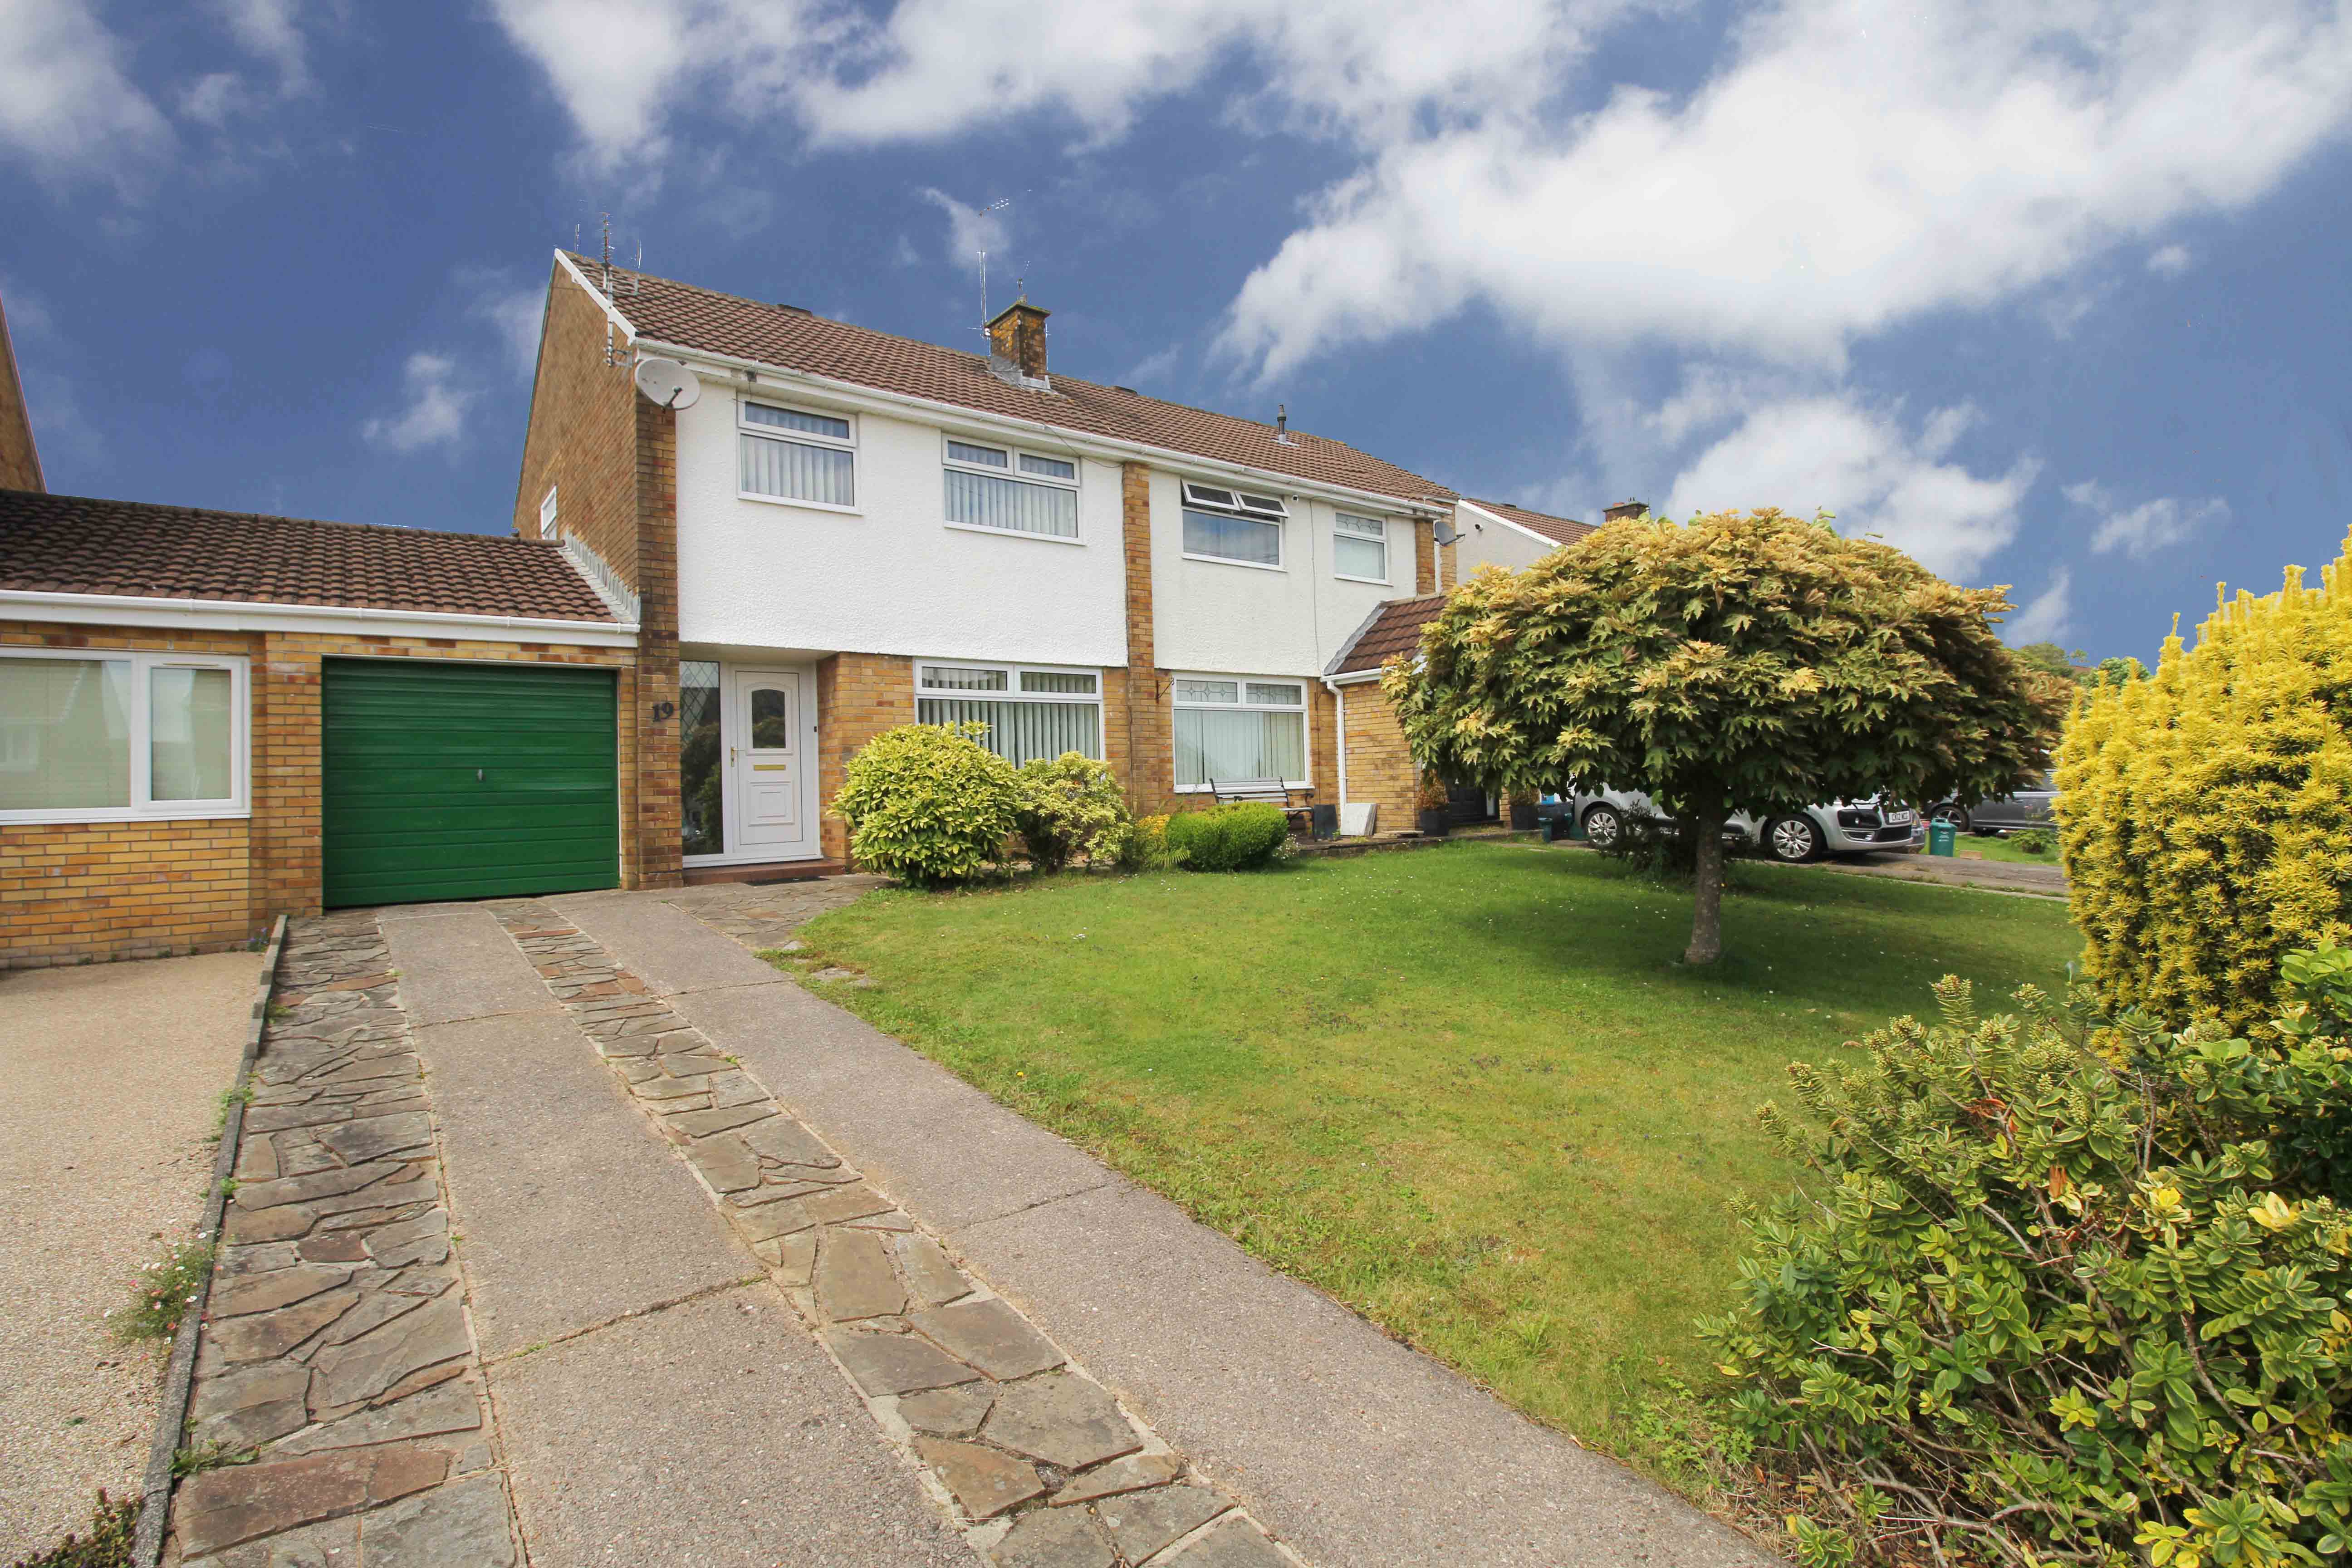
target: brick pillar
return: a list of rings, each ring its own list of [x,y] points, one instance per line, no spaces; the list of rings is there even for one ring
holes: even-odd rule
[[[678,702],[678,606],[677,602],[676,414],[632,395],[635,416],[636,564],[640,617],[634,691],[637,725],[635,752],[636,886],[651,888],[674,887],[682,882]]]
[[[1124,709],[1126,779],[1130,809],[1139,816],[1172,809],[1172,719],[1166,672],[1157,668],[1153,602],[1150,468],[1129,461],[1121,467],[1128,661],[1121,705]]]
[[[818,718],[820,842],[826,858],[848,862],[847,825],[831,815],[831,805],[845,783],[848,760],[877,733],[916,721],[913,659],[902,657],[842,653],[821,659],[816,668]]]
[[[320,655],[298,635],[267,633],[254,675],[255,741],[251,782],[255,900],[259,918],[315,914],[320,911],[322,888],[321,799],[322,670]]]
[[[1436,591],[1436,547],[1434,543],[1433,526],[1426,520],[1415,520],[1412,524],[1415,548],[1415,595],[1424,595]]]

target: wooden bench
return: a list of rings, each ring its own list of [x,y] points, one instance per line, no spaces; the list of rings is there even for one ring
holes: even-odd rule
[[[1289,805],[1288,792],[1282,780],[1267,778],[1241,780],[1210,780],[1209,784],[1215,804],[1256,803],[1272,804],[1284,810],[1287,823],[1294,833],[1311,833],[1311,816],[1307,807]]]

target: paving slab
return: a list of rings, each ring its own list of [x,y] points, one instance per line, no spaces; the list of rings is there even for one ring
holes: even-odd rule
[[[11,1221],[0,1230],[0,1563],[10,1563],[88,1525],[99,1487],[117,1497],[137,1494],[154,1420],[160,1354],[117,1342],[104,1314],[128,1307],[138,1270],[200,1220],[215,1149],[210,1140],[219,1093],[230,1085],[247,1030],[261,957],[230,953],[0,973],[0,1060],[8,1064],[8,1094],[0,1100],[0,1195]]]
[[[749,1275],[759,1266],[735,1243],[692,1175],[634,1108],[567,1015],[554,1011],[446,1024],[415,1030],[441,1133],[452,1215],[472,1294],[476,1327],[485,1356],[494,1357]],[[493,925],[490,934],[512,952],[511,942]]]
[[[791,984],[786,978],[739,943],[730,941],[713,942],[710,929],[693,916],[667,902],[634,894],[607,892],[551,898],[545,900],[597,940],[624,967],[645,980],[656,995],[739,986]]]
[[[532,966],[505,936],[489,910],[479,906],[432,906],[382,921],[381,931],[399,974],[401,1004],[418,1026],[515,1012],[552,1011],[556,1005]]]
[[[935,1066],[896,1039],[793,984],[678,994],[672,1005],[724,1051],[739,1056],[773,1093],[857,1165],[934,1229],[948,1231],[1097,1186],[1115,1179],[1090,1156]],[[736,946],[705,927],[704,941]]]
[[[533,1568],[664,1563],[792,1564],[792,1568],[972,1568],[973,1557],[773,1287],[761,1283],[712,1295],[490,1367],[517,1513]]]

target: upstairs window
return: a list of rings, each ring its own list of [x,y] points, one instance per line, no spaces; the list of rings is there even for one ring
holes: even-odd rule
[[[741,495],[848,510],[855,506],[855,431],[846,417],[746,400],[738,405]]]
[[[944,474],[946,519],[951,525],[1071,540],[1077,538],[1078,475],[1076,461],[1045,454],[950,437],[945,444]]]
[[[1283,521],[1288,515],[1285,503],[1277,497],[1187,481],[1182,484],[1183,552],[1188,556],[1280,570],[1283,563]]]
[[[928,664],[919,666],[917,721],[929,725],[977,721],[988,727],[979,742],[1017,766],[1038,758],[1052,759],[1072,751],[1099,761],[1103,756],[1100,672],[1001,665]]]
[[[551,540],[558,538],[558,487],[551,485],[544,496],[540,510],[540,538]]]
[[[1334,519],[1334,574],[1342,578],[1386,584],[1390,582],[1386,524],[1381,520],[1338,512]]]

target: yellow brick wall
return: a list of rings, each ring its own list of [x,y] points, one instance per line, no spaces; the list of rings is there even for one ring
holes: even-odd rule
[[[887,730],[916,721],[913,662],[909,658],[863,654],[839,654],[820,660],[817,666],[820,821],[823,853],[829,859],[847,861],[847,826],[831,814],[831,805],[844,784],[848,760],[874,736]]]
[[[1380,832],[1391,833],[1413,827],[1417,773],[1393,710],[1375,681],[1344,687],[1347,752],[1348,798],[1351,803],[1377,802]]]
[[[558,526],[589,545],[635,589],[642,584],[637,554],[635,403],[631,370],[635,351],[622,344],[599,304],[558,264],[552,268],[514,513],[514,531],[525,538],[538,538],[541,505],[551,484],[558,489]],[[621,363],[607,363],[609,350]]]
[[[642,868],[637,835],[625,830],[637,816],[635,654],[628,648],[332,634],[171,632],[134,628],[0,621],[0,646],[241,654],[251,658],[250,819],[156,820],[130,823],[0,826],[0,968],[233,948],[265,931],[277,914],[313,914],[320,909],[321,869],[320,826],[321,660],[354,657],[548,662],[615,668],[624,885],[636,886]]]

